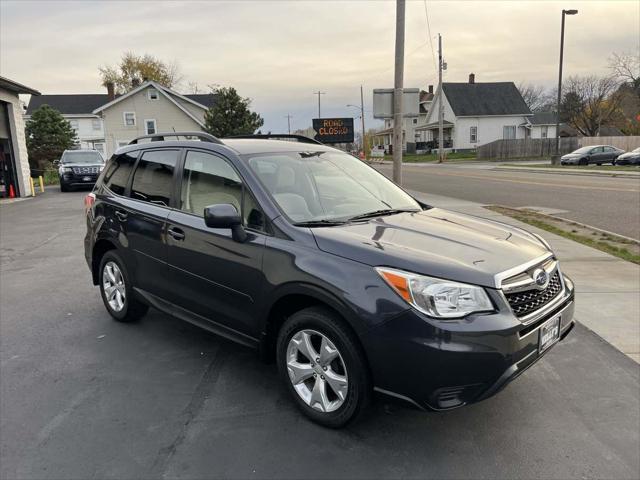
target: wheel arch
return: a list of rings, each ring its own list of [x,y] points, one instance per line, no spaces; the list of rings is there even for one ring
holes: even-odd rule
[[[330,292],[316,286],[303,284],[292,284],[282,287],[273,297],[273,302],[264,310],[267,312],[263,319],[262,326],[262,332],[260,340],[260,354],[263,360],[269,362],[275,358],[276,342],[279,331],[286,319],[295,313],[305,308],[312,307],[323,307],[332,311],[344,320],[344,324],[351,330],[354,336],[358,341],[362,350],[366,357],[360,338],[357,332],[359,328],[357,317],[347,305]]]
[[[94,285],[98,285],[99,281],[99,269],[102,258],[106,252],[117,249],[116,245],[110,240],[106,239],[99,239],[94,245],[92,251],[91,263],[92,279]]]

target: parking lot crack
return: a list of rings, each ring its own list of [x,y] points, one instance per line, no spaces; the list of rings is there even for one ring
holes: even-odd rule
[[[201,411],[207,398],[213,389],[216,383],[225,360],[227,353],[224,344],[215,351],[214,356],[195,388],[189,402],[184,409],[181,415],[183,419],[179,432],[171,443],[167,446],[160,449],[154,462],[151,467],[150,476],[153,478],[163,477],[171,459],[185,439],[191,425]]]

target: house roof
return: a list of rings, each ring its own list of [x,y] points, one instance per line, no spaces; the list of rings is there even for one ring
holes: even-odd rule
[[[31,98],[27,110],[26,114],[30,115],[41,106],[46,104],[63,114],[72,115],[77,115],[84,114],[91,115],[93,110],[108,102],[108,94],[53,94],[51,95],[43,95]]]
[[[529,117],[529,122],[533,125],[556,125],[556,116],[555,112],[534,112],[532,117]]]
[[[26,114],[30,115],[41,106],[46,104],[66,115],[93,115],[93,111],[110,102],[107,94],[52,94],[50,95],[41,95],[38,97],[32,97],[29,103]],[[183,96],[194,102],[209,109],[215,102],[215,96],[211,93],[207,94],[188,94]],[[117,95],[116,99],[120,98]]]
[[[523,115],[532,115],[530,111],[514,83],[510,82],[458,83],[444,82],[443,87],[444,93],[456,116]]]
[[[37,96],[41,95],[40,92],[24,85],[9,79],[5,77],[0,76],[0,88],[19,94],[29,94]]]

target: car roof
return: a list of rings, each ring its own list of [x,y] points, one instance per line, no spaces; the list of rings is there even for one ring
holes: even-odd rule
[[[239,155],[269,153],[287,152],[332,151],[341,151],[327,145],[284,140],[262,139],[254,139],[225,138],[221,139],[222,145],[229,148]],[[117,149],[118,153],[164,147],[170,147],[187,148],[189,147],[207,149],[221,145],[219,144],[205,141],[185,140],[170,140],[166,141],[151,141],[123,146]]]
[[[64,153],[74,153],[76,152],[81,153],[92,152],[99,153],[97,150],[93,149],[68,149],[63,152]]]
[[[265,139],[241,139],[225,138],[221,139],[222,143],[231,148],[241,155],[248,154],[287,152],[316,151],[332,151],[337,149],[332,147],[320,144],[298,142],[294,141]]]

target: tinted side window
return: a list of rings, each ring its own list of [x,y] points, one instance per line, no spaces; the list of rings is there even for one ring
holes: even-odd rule
[[[103,185],[114,193],[119,195],[123,195],[131,172],[137,156],[137,152],[132,152],[114,156],[111,160],[105,170],[103,180]]]
[[[144,152],[139,162],[134,175],[131,190],[131,198],[148,202],[163,206],[169,206],[171,197],[173,173],[178,160],[179,150],[157,150]]]

